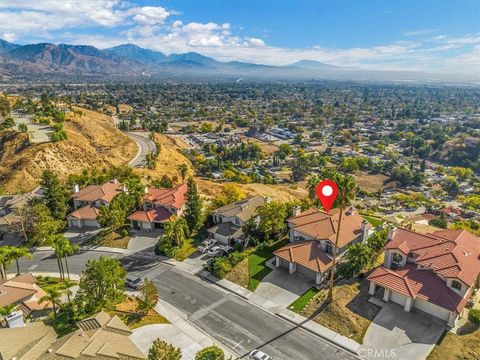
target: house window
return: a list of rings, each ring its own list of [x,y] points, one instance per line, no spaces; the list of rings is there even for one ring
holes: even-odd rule
[[[451,286],[451,287],[460,291],[461,291],[462,285],[460,282],[453,280]]]
[[[403,261],[403,257],[402,255],[397,253],[393,253],[392,258],[392,269],[400,268]]]
[[[331,243],[327,242],[325,248],[326,253],[332,255],[333,255],[333,245]]]

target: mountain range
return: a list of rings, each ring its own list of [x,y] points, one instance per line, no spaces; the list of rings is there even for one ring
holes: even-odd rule
[[[212,78],[217,79],[234,78],[263,79],[300,80],[333,79],[340,80],[383,81],[409,81],[428,82],[432,81],[479,82],[480,79],[452,74],[438,74],[398,71],[374,71],[331,65],[312,60],[302,60],[286,66],[272,66],[235,61],[222,62],[195,52],[166,55],[158,51],[142,48],[132,44],[125,44],[101,50],[94,46],[44,43],[21,45],[11,43],[0,39],[0,79],[47,77],[60,77],[65,80],[69,77],[81,77],[124,78],[128,77],[136,79],[140,77],[167,78]]]

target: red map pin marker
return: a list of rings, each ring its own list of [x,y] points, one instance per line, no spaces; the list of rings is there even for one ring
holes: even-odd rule
[[[316,188],[316,192],[317,196],[325,210],[328,213],[335,201],[337,197],[338,192],[338,188],[335,182],[331,180],[324,180],[318,184]]]

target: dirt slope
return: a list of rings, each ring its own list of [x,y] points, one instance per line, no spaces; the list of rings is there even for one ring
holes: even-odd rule
[[[114,127],[110,117],[91,111],[80,109],[84,112],[82,116],[70,114],[69,119],[64,125],[69,137],[66,141],[28,146],[24,145],[27,135],[9,131],[0,132],[0,189],[6,193],[18,193],[30,190],[36,187],[43,170],[49,168],[53,170],[62,178],[66,178],[69,174],[81,172],[84,168],[101,167],[126,164],[136,155],[137,148],[134,142]]]

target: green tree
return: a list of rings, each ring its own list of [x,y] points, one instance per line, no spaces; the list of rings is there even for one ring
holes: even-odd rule
[[[271,201],[257,208],[257,214],[259,218],[258,225],[258,229],[263,235],[264,240],[268,240],[276,238],[279,234],[285,230],[286,226],[286,220],[289,215],[288,210],[287,203],[279,201]]]
[[[1,247],[0,248],[0,279],[6,279],[7,277],[7,272],[13,260],[11,247],[9,246],[3,246]]]
[[[27,247],[12,247],[11,251],[12,253],[11,258],[15,261],[17,270],[17,275],[21,274],[20,273],[19,263],[18,260],[23,257],[25,257],[29,259],[32,259],[32,255]]]
[[[204,221],[203,208],[203,201],[198,191],[197,186],[192,176],[188,178],[187,184],[186,203],[185,208],[184,217],[187,222],[190,231],[198,230],[202,226]]]
[[[67,278],[63,280],[63,285],[66,296],[67,294],[68,303],[72,302],[71,301],[71,298],[72,292],[70,289],[77,284],[73,281],[68,278]]]
[[[11,313],[17,308],[17,304],[10,304],[0,308],[0,316],[7,316]]]
[[[126,272],[122,267],[118,259],[101,256],[100,258],[88,261],[80,279],[79,288],[75,300],[78,308],[83,308],[87,314],[93,313],[103,309],[111,309],[117,303],[123,299],[124,293]]]
[[[54,316],[56,319],[57,315],[57,307],[61,306],[61,292],[54,288],[47,288],[45,292],[46,292],[46,295],[40,298],[39,303],[39,304],[46,303],[51,303],[53,308]]]
[[[219,347],[215,345],[211,345],[211,346],[204,348],[196,353],[195,358],[195,360],[225,360],[225,355],[223,350]]]
[[[20,224],[21,230],[25,237],[25,242],[30,246],[37,246],[42,244],[51,234],[55,234],[64,226],[64,222],[56,219],[52,216],[49,208],[44,204],[37,200],[31,201],[18,212],[20,216],[21,220]]]
[[[171,221],[165,224],[164,229],[164,233],[162,239],[167,243],[173,246],[181,247],[190,235],[189,227],[185,219],[180,217],[173,217]]]
[[[43,198],[47,206],[50,210],[52,215],[55,219],[64,219],[66,215],[67,211],[67,203],[68,199],[65,189],[54,172],[50,170],[44,170],[42,174],[42,178],[40,184],[44,192]]]
[[[445,179],[443,187],[446,192],[450,195],[452,196],[456,196],[458,194],[459,190],[459,185],[455,177],[451,176],[447,176]]]
[[[345,208],[350,205],[350,203],[355,197],[356,188],[357,188],[355,180],[353,176],[349,175],[345,175],[343,176],[337,173],[333,179],[336,183],[338,188],[338,193],[336,203],[336,207],[339,208],[339,215],[338,226],[336,230],[335,244],[334,244],[332,260],[332,266],[330,270],[330,283],[327,301],[333,301],[333,291],[336,263],[338,244],[339,236],[341,229],[341,225]]]
[[[144,285],[140,291],[140,295],[137,297],[138,301],[137,311],[147,314],[151,310],[153,309],[158,301],[159,296],[158,295],[157,289],[154,283],[146,278],[144,279]]]
[[[338,266],[338,271],[341,276],[346,277],[352,277],[361,273],[375,258],[373,250],[368,246],[364,243],[356,243],[349,246],[342,258],[342,260]]]
[[[65,272],[63,264],[63,257],[64,257],[67,246],[68,239],[62,234],[55,234],[50,236],[49,241],[49,242],[53,248],[56,256],[58,268],[59,268],[60,280],[63,281],[64,279],[64,274]]]
[[[163,341],[159,339],[155,339],[153,344],[149,350],[147,360],[180,360],[182,356],[180,348],[177,348],[170,344]]]

